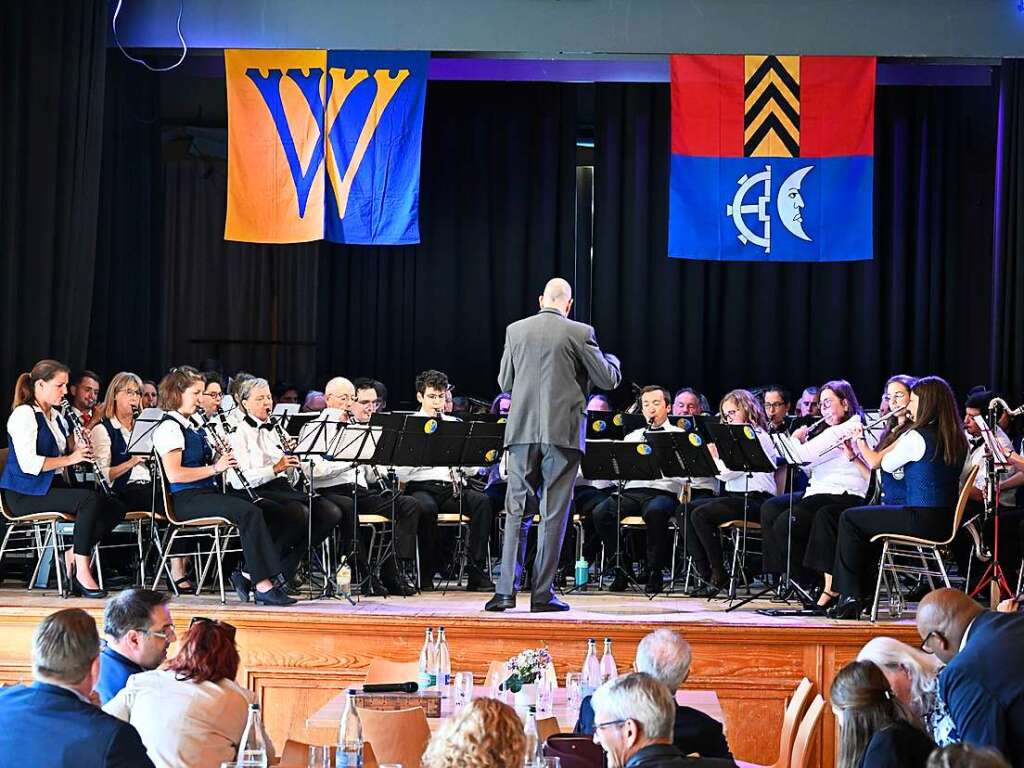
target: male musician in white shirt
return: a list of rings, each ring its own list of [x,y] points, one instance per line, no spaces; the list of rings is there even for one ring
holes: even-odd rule
[[[70,401],[85,428],[91,428],[96,414],[95,408],[99,398],[101,387],[99,375],[89,370],[82,370],[74,378],[68,389]]]
[[[672,416],[695,416],[701,414],[701,401],[700,394],[690,387],[684,387],[676,392],[672,404]]]
[[[664,477],[654,480],[639,480],[626,482],[621,501],[621,517],[641,515],[646,525],[648,578],[645,589],[648,594],[658,594],[664,587],[662,570],[670,565],[672,537],[669,530],[669,522],[676,512],[678,504],[678,496],[683,486],[684,477]],[[641,389],[641,408],[648,425],[647,429],[636,429],[624,437],[627,442],[644,442],[646,430],[679,432],[683,430],[668,422],[671,392],[661,386],[651,385]],[[595,507],[593,515],[594,526],[605,544],[606,563],[614,561],[617,540],[618,510],[615,495]],[[617,570],[610,590],[625,591],[628,580]]]
[[[449,467],[398,467],[397,471],[400,479],[406,483],[405,492],[420,503],[419,529],[421,570],[420,589],[433,589],[433,575],[441,568],[437,517],[439,513],[459,514],[460,503],[456,490],[461,497],[461,513],[469,518],[467,591],[488,592],[495,589],[489,574],[488,545],[493,512],[487,495],[466,486],[464,479],[456,472],[454,480]],[[435,370],[426,370],[416,377],[416,396],[421,409],[414,415],[445,420],[454,420],[443,413],[449,382],[446,374]]]

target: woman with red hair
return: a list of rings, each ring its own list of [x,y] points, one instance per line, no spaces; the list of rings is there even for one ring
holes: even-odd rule
[[[106,712],[133,725],[138,732],[156,768],[171,768],[181,765],[217,768],[221,763],[234,761],[246,723],[249,704],[255,701],[255,695],[235,682],[240,659],[235,643],[235,629],[231,624],[195,616],[175,658],[167,661],[161,669],[136,674],[130,677],[125,687],[103,707]],[[273,754],[269,737],[264,734],[268,745],[268,753]]]

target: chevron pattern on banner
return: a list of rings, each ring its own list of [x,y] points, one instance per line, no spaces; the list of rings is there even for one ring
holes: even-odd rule
[[[800,56],[755,56],[744,56],[744,157],[798,157],[800,150]]]

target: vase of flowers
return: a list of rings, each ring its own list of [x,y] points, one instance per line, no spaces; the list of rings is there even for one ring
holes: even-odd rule
[[[528,649],[509,659],[506,665],[506,677],[501,686],[502,690],[511,691],[514,696],[514,705],[516,709],[525,709],[537,703],[537,693],[538,683],[542,682],[552,659],[546,647],[538,649]]]

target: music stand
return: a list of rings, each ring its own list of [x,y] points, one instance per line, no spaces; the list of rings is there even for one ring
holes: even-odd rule
[[[652,445],[646,442],[598,441],[588,441],[581,462],[583,477],[594,480],[613,480],[617,483],[616,500],[616,550],[613,567],[616,572],[623,574],[630,586],[639,592],[644,591],[631,572],[622,566],[621,518],[621,506],[622,497],[627,481],[660,479],[662,475],[661,467]]]
[[[145,573],[144,564],[149,557],[153,549],[158,543],[155,514],[156,514],[157,482],[152,476],[153,434],[165,416],[161,408],[148,408],[142,410],[136,419],[126,447],[126,453],[131,456],[146,456],[146,464],[150,471],[152,492],[151,503],[151,536],[145,552],[139,563],[139,571],[140,585],[145,587]],[[177,595],[178,591],[173,579],[168,571],[168,582],[172,584],[172,591]]]
[[[315,421],[305,423],[306,429],[301,433],[294,447],[286,453],[298,457],[300,464],[305,457],[309,462],[309,472],[307,534],[307,560],[310,570],[308,596],[309,600],[344,597],[353,607],[356,603],[349,594],[339,594],[336,582],[332,582],[330,563],[325,561],[320,562],[325,579],[319,595],[313,595],[312,573],[313,563],[312,532],[313,502],[314,497],[313,478],[313,456],[333,460],[332,450],[335,443],[345,430],[340,428],[334,439],[328,437],[328,430],[331,425],[343,426],[339,413],[335,419],[333,413],[329,409],[318,416],[322,417]],[[284,418],[294,418],[295,414]],[[285,424],[286,431],[289,425]]]
[[[991,424],[980,415],[973,417],[981,432],[985,447],[986,486],[984,496],[984,518],[994,520],[994,543],[991,561],[970,594],[972,598],[979,594],[986,586],[992,585],[990,589],[993,605],[1002,594],[1003,589],[1012,598],[1015,594],[1011,588],[999,558],[999,501],[998,466],[1005,469],[1007,461],[996,437],[995,430],[997,421],[996,408],[990,408],[989,417]]]

